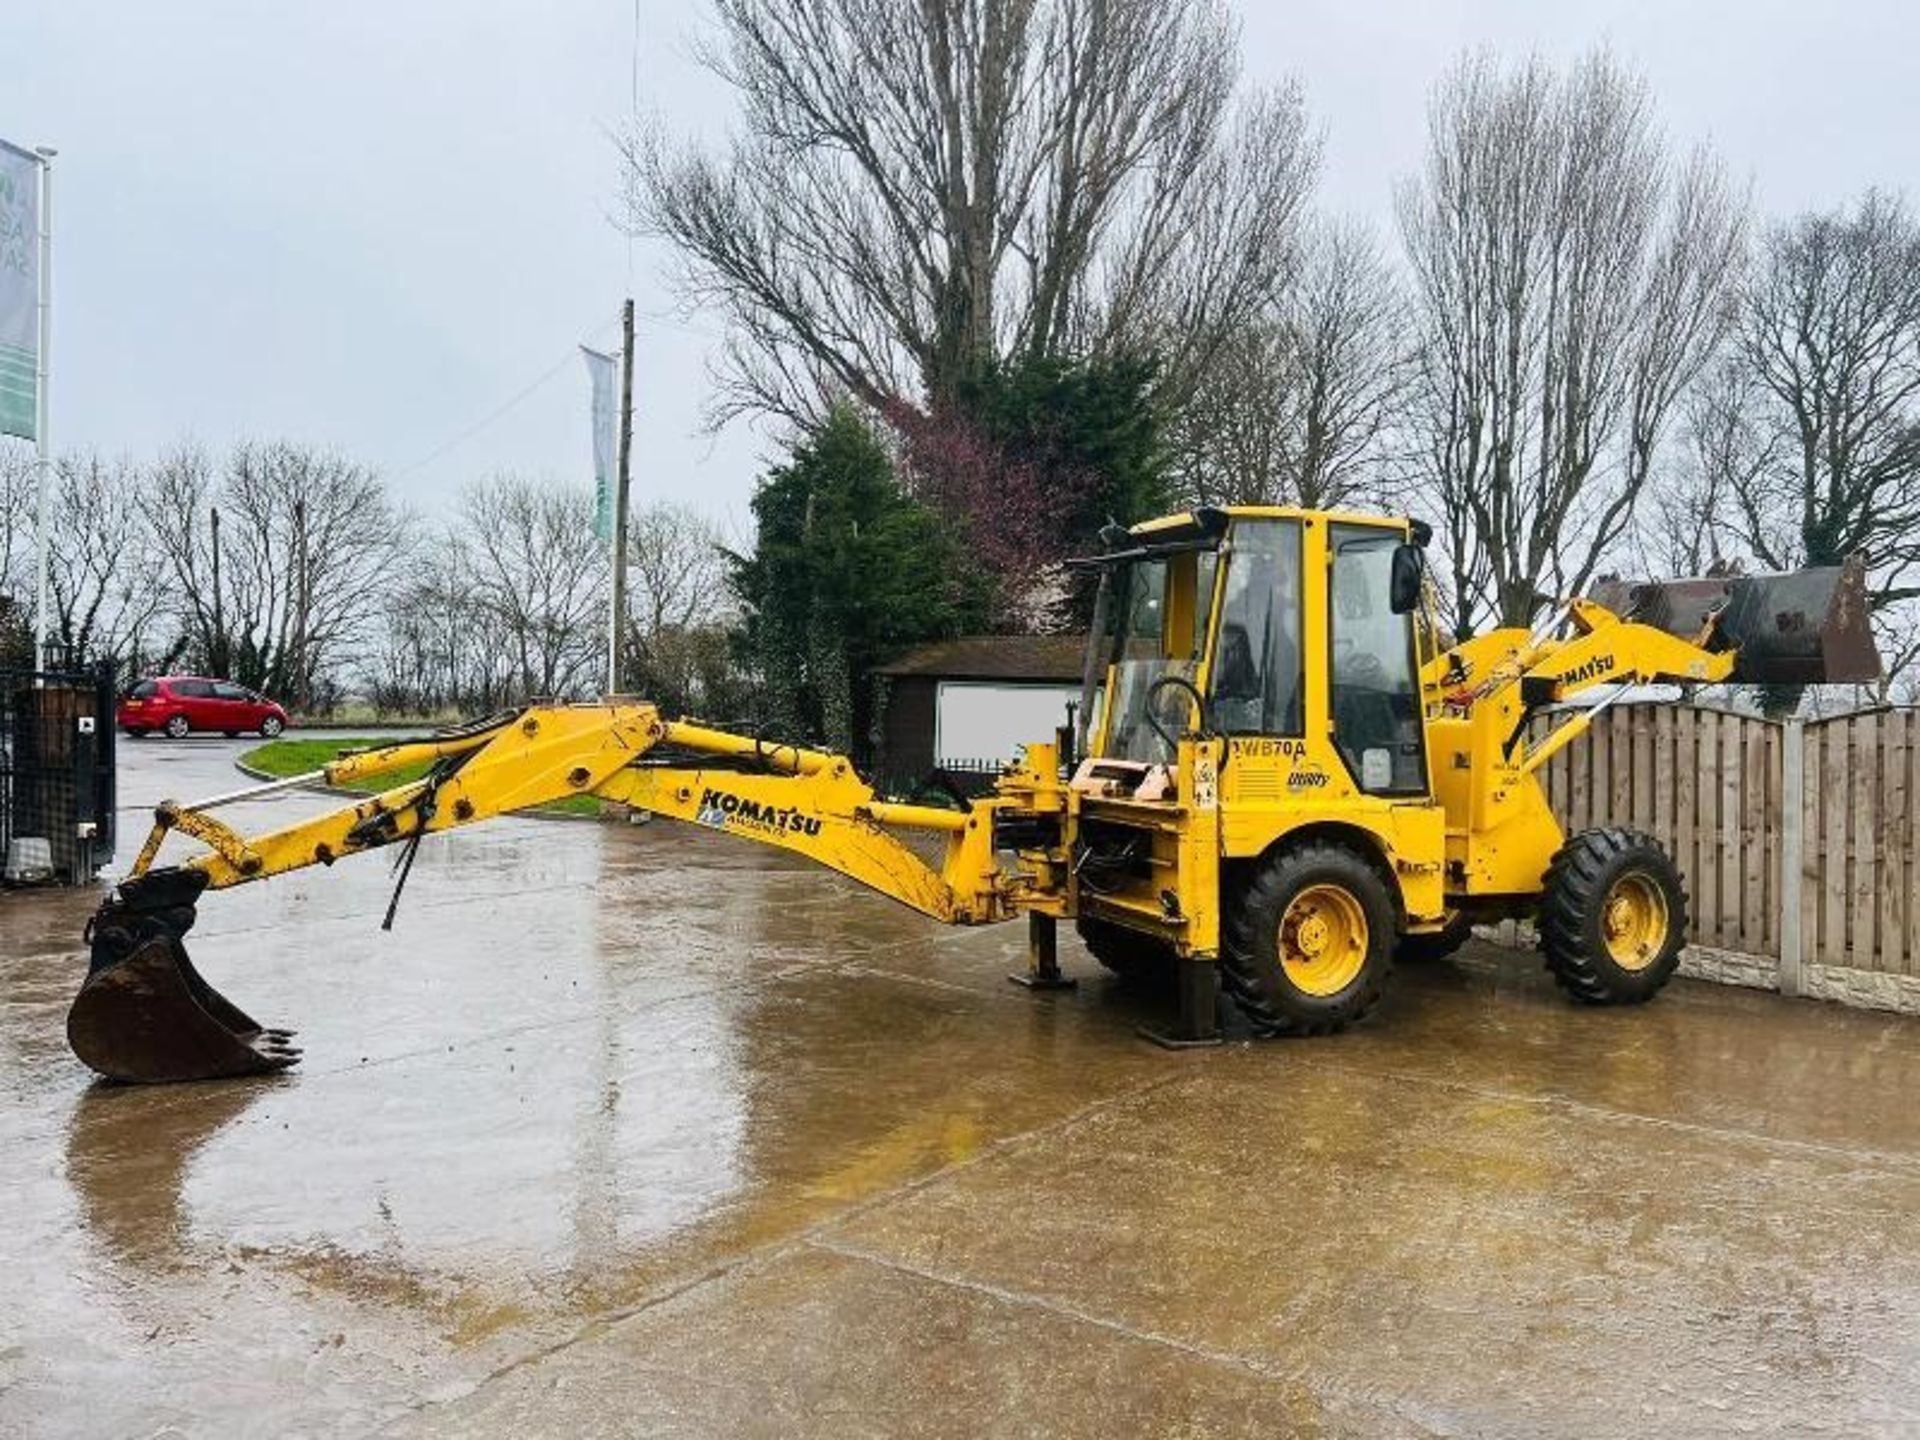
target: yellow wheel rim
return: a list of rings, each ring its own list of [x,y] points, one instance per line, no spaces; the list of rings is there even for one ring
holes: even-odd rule
[[[1286,977],[1299,991],[1316,998],[1337,995],[1360,975],[1368,953],[1369,931],[1364,909],[1352,893],[1335,883],[1306,887],[1292,899],[1282,916],[1278,937],[1279,960]]]
[[[1666,945],[1669,928],[1669,913],[1664,891],[1650,876],[1635,872],[1620,876],[1609,889],[1602,909],[1601,932],[1609,957],[1624,969],[1638,972],[1654,962]]]

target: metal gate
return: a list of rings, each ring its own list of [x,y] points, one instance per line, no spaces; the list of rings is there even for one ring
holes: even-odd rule
[[[0,669],[0,858],[7,881],[53,879],[69,884],[86,884],[113,855],[115,836],[115,684],[111,662],[42,670]]]

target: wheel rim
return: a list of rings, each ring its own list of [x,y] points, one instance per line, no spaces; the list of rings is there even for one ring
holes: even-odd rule
[[[1279,960],[1286,977],[1301,993],[1324,998],[1342,992],[1361,974],[1368,953],[1369,929],[1364,909],[1351,891],[1333,883],[1307,886],[1292,899],[1282,916],[1278,937]]]
[[[176,737],[185,735],[190,727],[183,719],[176,717],[170,720],[165,728],[169,734]]]
[[[1610,959],[1625,970],[1640,971],[1651,965],[1664,949],[1668,937],[1669,915],[1665,893],[1652,877],[1637,871],[1620,876],[1609,889],[1602,909],[1601,934]]]

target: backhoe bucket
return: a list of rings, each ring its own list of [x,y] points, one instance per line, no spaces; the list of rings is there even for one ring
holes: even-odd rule
[[[1753,685],[1865,684],[1879,679],[1881,664],[1870,623],[1864,564],[1856,557],[1839,566],[1817,567],[1786,573],[1641,582],[1607,581],[1596,587],[1594,598],[1624,616],[1693,641],[1711,628],[1708,648],[1737,652],[1732,681]]]
[[[194,904],[208,880],[199,870],[167,869],[126,881],[95,915],[88,932],[92,950],[89,974],[70,1010],[67,1025],[70,1046],[81,1061],[110,1081],[162,1083],[275,1072],[295,1063],[302,1053],[290,1044],[291,1032],[260,1026],[206,982],[191,964],[181,940],[195,920]]]

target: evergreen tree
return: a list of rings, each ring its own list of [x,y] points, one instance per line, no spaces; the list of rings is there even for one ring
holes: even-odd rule
[[[762,480],[752,504],[757,536],[753,555],[730,555],[730,582],[743,608],[740,650],[765,689],[764,721],[770,736],[813,741],[863,758],[872,709],[871,671],[911,645],[979,629],[984,619],[983,589],[967,568],[956,540],[934,513],[901,493],[888,454],[859,413],[843,405]]]

